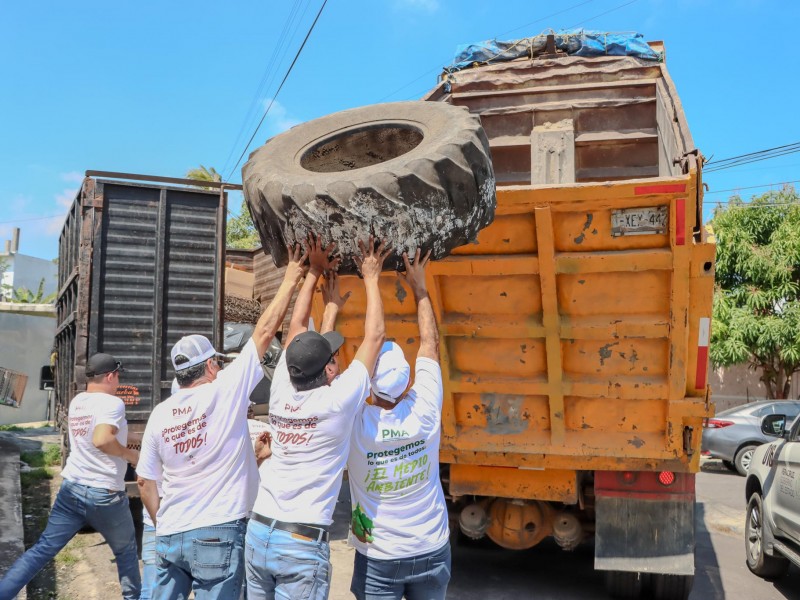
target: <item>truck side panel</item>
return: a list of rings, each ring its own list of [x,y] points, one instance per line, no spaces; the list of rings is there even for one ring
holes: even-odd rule
[[[173,374],[169,354],[171,347],[183,334],[201,333],[218,343],[221,339],[222,258],[224,250],[225,195],[197,188],[184,188],[87,178],[70,212],[62,232],[60,249],[57,345],[57,401],[59,420],[63,420],[73,395],[86,387],[83,370],[87,356],[99,351],[111,353],[123,362],[125,369],[118,394],[125,400],[130,429],[129,444],[136,446],[153,406],[169,395]]]

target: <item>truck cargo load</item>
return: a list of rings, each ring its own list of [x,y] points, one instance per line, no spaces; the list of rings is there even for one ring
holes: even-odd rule
[[[585,541],[594,541],[596,569],[605,571],[608,591],[619,597],[688,598],[694,571],[694,505],[703,418],[714,413],[706,381],[715,253],[714,238],[702,227],[703,157],[695,146],[659,41],[648,44],[658,60],[629,55],[570,55],[561,51],[551,35],[540,52],[501,62],[476,62],[446,72],[424,100],[460,106],[479,116],[490,150],[498,190],[494,219],[475,239],[430,265],[428,287],[440,329],[444,395],[441,451],[443,486],[451,507],[452,527],[470,538],[488,537],[505,548],[526,549],[551,536],[567,551]],[[418,347],[415,305],[393,272],[381,278],[388,337],[398,342],[412,362]],[[338,328],[347,340],[340,353],[345,363],[352,360],[363,333],[365,299],[362,285],[353,277],[342,277],[340,289],[353,295],[340,314]],[[316,298],[315,321],[322,315],[321,298]],[[323,133],[313,143],[326,145]]]

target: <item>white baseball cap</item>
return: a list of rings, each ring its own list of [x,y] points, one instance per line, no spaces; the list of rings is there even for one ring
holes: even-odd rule
[[[202,363],[206,360],[215,356],[225,357],[216,351],[210,341],[205,336],[194,334],[182,337],[173,347],[171,351],[171,357],[173,365],[176,371],[184,370]],[[176,362],[177,357],[182,357],[189,360],[183,360]]]
[[[371,380],[371,387],[374,395],[389,402],[396,403],[407,388],[410,377],[410,367],[400,346],[394,342],[389,341],[383,344],[375,368],[375,374]]]

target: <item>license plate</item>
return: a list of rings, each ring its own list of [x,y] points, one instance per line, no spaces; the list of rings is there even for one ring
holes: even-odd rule
[[[616,237],[628,235],[639,235],[662,234],[666,233],[668,226],[668,205],[653,207],[646,207],[618,210],[612,212],[612,236]]]

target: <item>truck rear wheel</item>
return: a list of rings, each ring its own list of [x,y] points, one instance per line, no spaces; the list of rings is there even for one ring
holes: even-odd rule
[[[384,271],[402,267],[402,251],[413,251],[418,243],[435,260],[446,256],[457,247],[476,240],[479,231],[493,221],[495,208],[495,181],[488,141],[478,118],[465,108],[436,102],[415,101],[380,104],[343,111],[299,125],[271,139],[252,154],[243,169],[244,194],[263,245],[278,267],[287,264],[286,243],[304,242],[310,230],[323,235],[324,243],[335,242],[343,259],[338,272],[353,275],[357,270],[351,256],[358,253],[357,243],[372,234],[387,241],[394,250],[384,263]]]
[[[605,576],[605,583],[607,592],[614,598],[621,600],[636,600],[641,596],[643,580],[641,574],[637,572],[615,571],[606,571]]]
[[[764,533],[765,523],[763,509],[763,502],[760,494],[756,492],[751,497],[748,503],[745,527],[746,560],[748,568],[756,575],[767,580],[777,580],[784,576],[789,568],[789,561],[784,557],[767,555],[764,546]]]
[[[687,600],[692,589],[694,576],[690,575],[681,575],[656,573],[652,575],[652,580],[653,596],[655,600]]]

